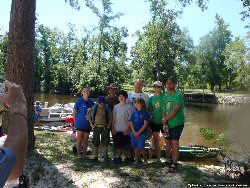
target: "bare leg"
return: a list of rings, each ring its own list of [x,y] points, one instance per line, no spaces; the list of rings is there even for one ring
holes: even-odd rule
[[[172,157],[173,163],[176,163],[178,159],[179,153],[179,140],[172,140]]]
[[[83,138],[83,134],[85,134],[81,131],[78,131],[77,129],[77,155],[80,156],[81,156],[81,147]]]
[[[144,161],[144,163],[147,163],[147,158],[146,154],[145,149],[141,149],[143,150],[140,150],[141,155],[142,154]]]
[[[95,147],[95,157],[98,157],[99,153],[99,147]]]
[[[154,149],[152,148],[150,148],[149,155],[149,159],[151,159],[154,153]]]
[[[120,148],[116,150],[118,155],[118,157],[122,157],[122,150]]]
[[[135,163],[138,163],[138,156],[139,154],[138,149],[134,149],[135,151]]]
[[[87,153],[88,143],[89,133],[84,133],[84,138],[83,149],[84,151],[83,156],[86,157]]]
[[[105,158],[108,157],[108,146],[105,146],[104,148],[104,152]]]
[[[165,141],[166,143],[166,157],[167,159],[170,158],[170,154],[172,149],[172,145],[171,141],[166,139]]]
[[[154,144],[156,151],[157,159],[160,160],[161,153],[160,149],[159,140],[160,142],[159,132],[153,132],[153,136]]]

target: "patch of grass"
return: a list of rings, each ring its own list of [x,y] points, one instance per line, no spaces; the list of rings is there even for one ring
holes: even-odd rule
[[[38,134],[40,133],[39,131],[36,135],[37,142],[36,143],[36,148],[38,148],[40,152],[41,153],[42,153],[45,158],[49,158],[51,161],[60,163],[66,160],[72,160],[73,158],[72,153],[72,149],[73,143],[70,139],[70,135],[69,134],[55,133],[50,133],[52,132],[43,133],[41,130],[42,134]]]
[[[184,177],[184,181],[188,183],[198,184],[202,184],[204,182],[203,179],[203,174],[201,174],[199,170],[194,166],[190,166],[182,165],[181,168],[177,169],[181,172],[181,174],[185,175],[182,177]]]

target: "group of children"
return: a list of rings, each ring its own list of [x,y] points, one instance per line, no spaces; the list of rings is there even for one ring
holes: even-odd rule
[[[132,148],[134,152],[130,152],[130,157],[134,157],[134,163],[138,164],[140,154],[144,159],[144,163],[147,163],[147,158],[145,150],[145,145],[147,137],[147,129],[150,118],[145,102],[141,97],[136,100],[135,108],[130,105],[126,103],[128,97],[128,93],[124,90],[120,90],[116,95],[118,99],[119,103],[114,106],[112,110],[106,102],[106,98],[103,96],[98,96],[97,103],[92,105],[88,110],[85,114],[92,130],[93,130],[93,136],[92,140],[95,151],[95,157],[91,160],[98,161],[100,141],[104,149],[104,161],[109,161],[108,152],[108,147],[110,143],[110,131],[111,129],[113,140],[114,148],[117,155],[115,161],[117,163],[122,163],[122,154],[124,153],[126,161],[129,156],[129,152]],[[74,116],[76,121],[75,124],[78,131],[77,133],[83,132],[86,133],[86,128],[80,128],[79,125],[77,114],[79,115],[79,112],[84,105],[81,105],[76,102]],[[77,138],[78,144],[81,144],[81,134]],[[86,146],[83,153],[83,158],[85,158]],[[87,99],[87,103],[91,103],[90,99],[84,98]],[[80,152],[78,152],[79,158],[81,158]],[[83,99],[85,94],[87,92],[83,92]],[[86,142],[85,138],[83,142]]]
[[[112,112],[108,105],[105,102],[105,97],[102,96],[98,97],[98,104],[93,106],[89,116],[90,124],[92,128],[93,132],[93,144],[95,148],[95,155],[94,160],[97,161],[98,159],[98,153],[100,142],[100,135],[101,137],[101,142],[104,149],[104,160],[107,161],[109,160],[108,156],[109,136],[110,136],[109,131],[111,127],[113,138],[114,148],[117,154],[117,159],[116,157],[115,162],[120,163],[122,162],[122,154],[124,153],[126,159],[128,159],[128,152],[132,147],[134,150],[134,157],[135,163],[138,163],[138,157],[140,153],[142,155],[145,163],[147,162],[147,159],[145,151],[145,144],[147,137],[147,128],[149,120],[149,114],[146,110],[146,105],[144,100],[140,98],[136,100],[136,109],[134,109],[128,104],[126,102],[128,95],[126,91],[122,90],[117,93],[119,104],[115,105]]]

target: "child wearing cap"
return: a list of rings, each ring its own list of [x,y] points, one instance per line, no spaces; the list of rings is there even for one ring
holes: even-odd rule
[[[100,140],[104,149],[104,158],[105,162],[108,162],[109,161],[108,154],[108,146],[110,141],[109,132],[111,124],[111,111],[108,105],[106,104],[105,103],[105,97],[103,96],[99,96],[98,99],[98,103],[96,104],[92,107],[91,118],[89,118],[90,124],[93,130],[93,144],[95,148],[95,156],[93,160],[94,161],[98,161],[98,156],[99,152]],[[100,138],[101,135],[101,140]]]

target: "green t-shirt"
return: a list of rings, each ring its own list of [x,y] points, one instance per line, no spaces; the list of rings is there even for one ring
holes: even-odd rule
[[[171,119],[168,122],[169,127],[172,128],[185,123],[184,105],[184,102],[182,93],[178,91],[175,92],[175,93],[171,95],[170,93],[166,93],[165,96],[164,105],[164,109],[166,112],[166,114],[170,114],[176,104],[179,104],[180,106],[179,110],[175,116]]]
[[[156,95],[151,96],[149,100],[148,109],[151,111],[153,119],[153,123],[158,124],[162,124],[162,120],[163,106],[165,95],[163,92],[160,96],[156,96]]]

